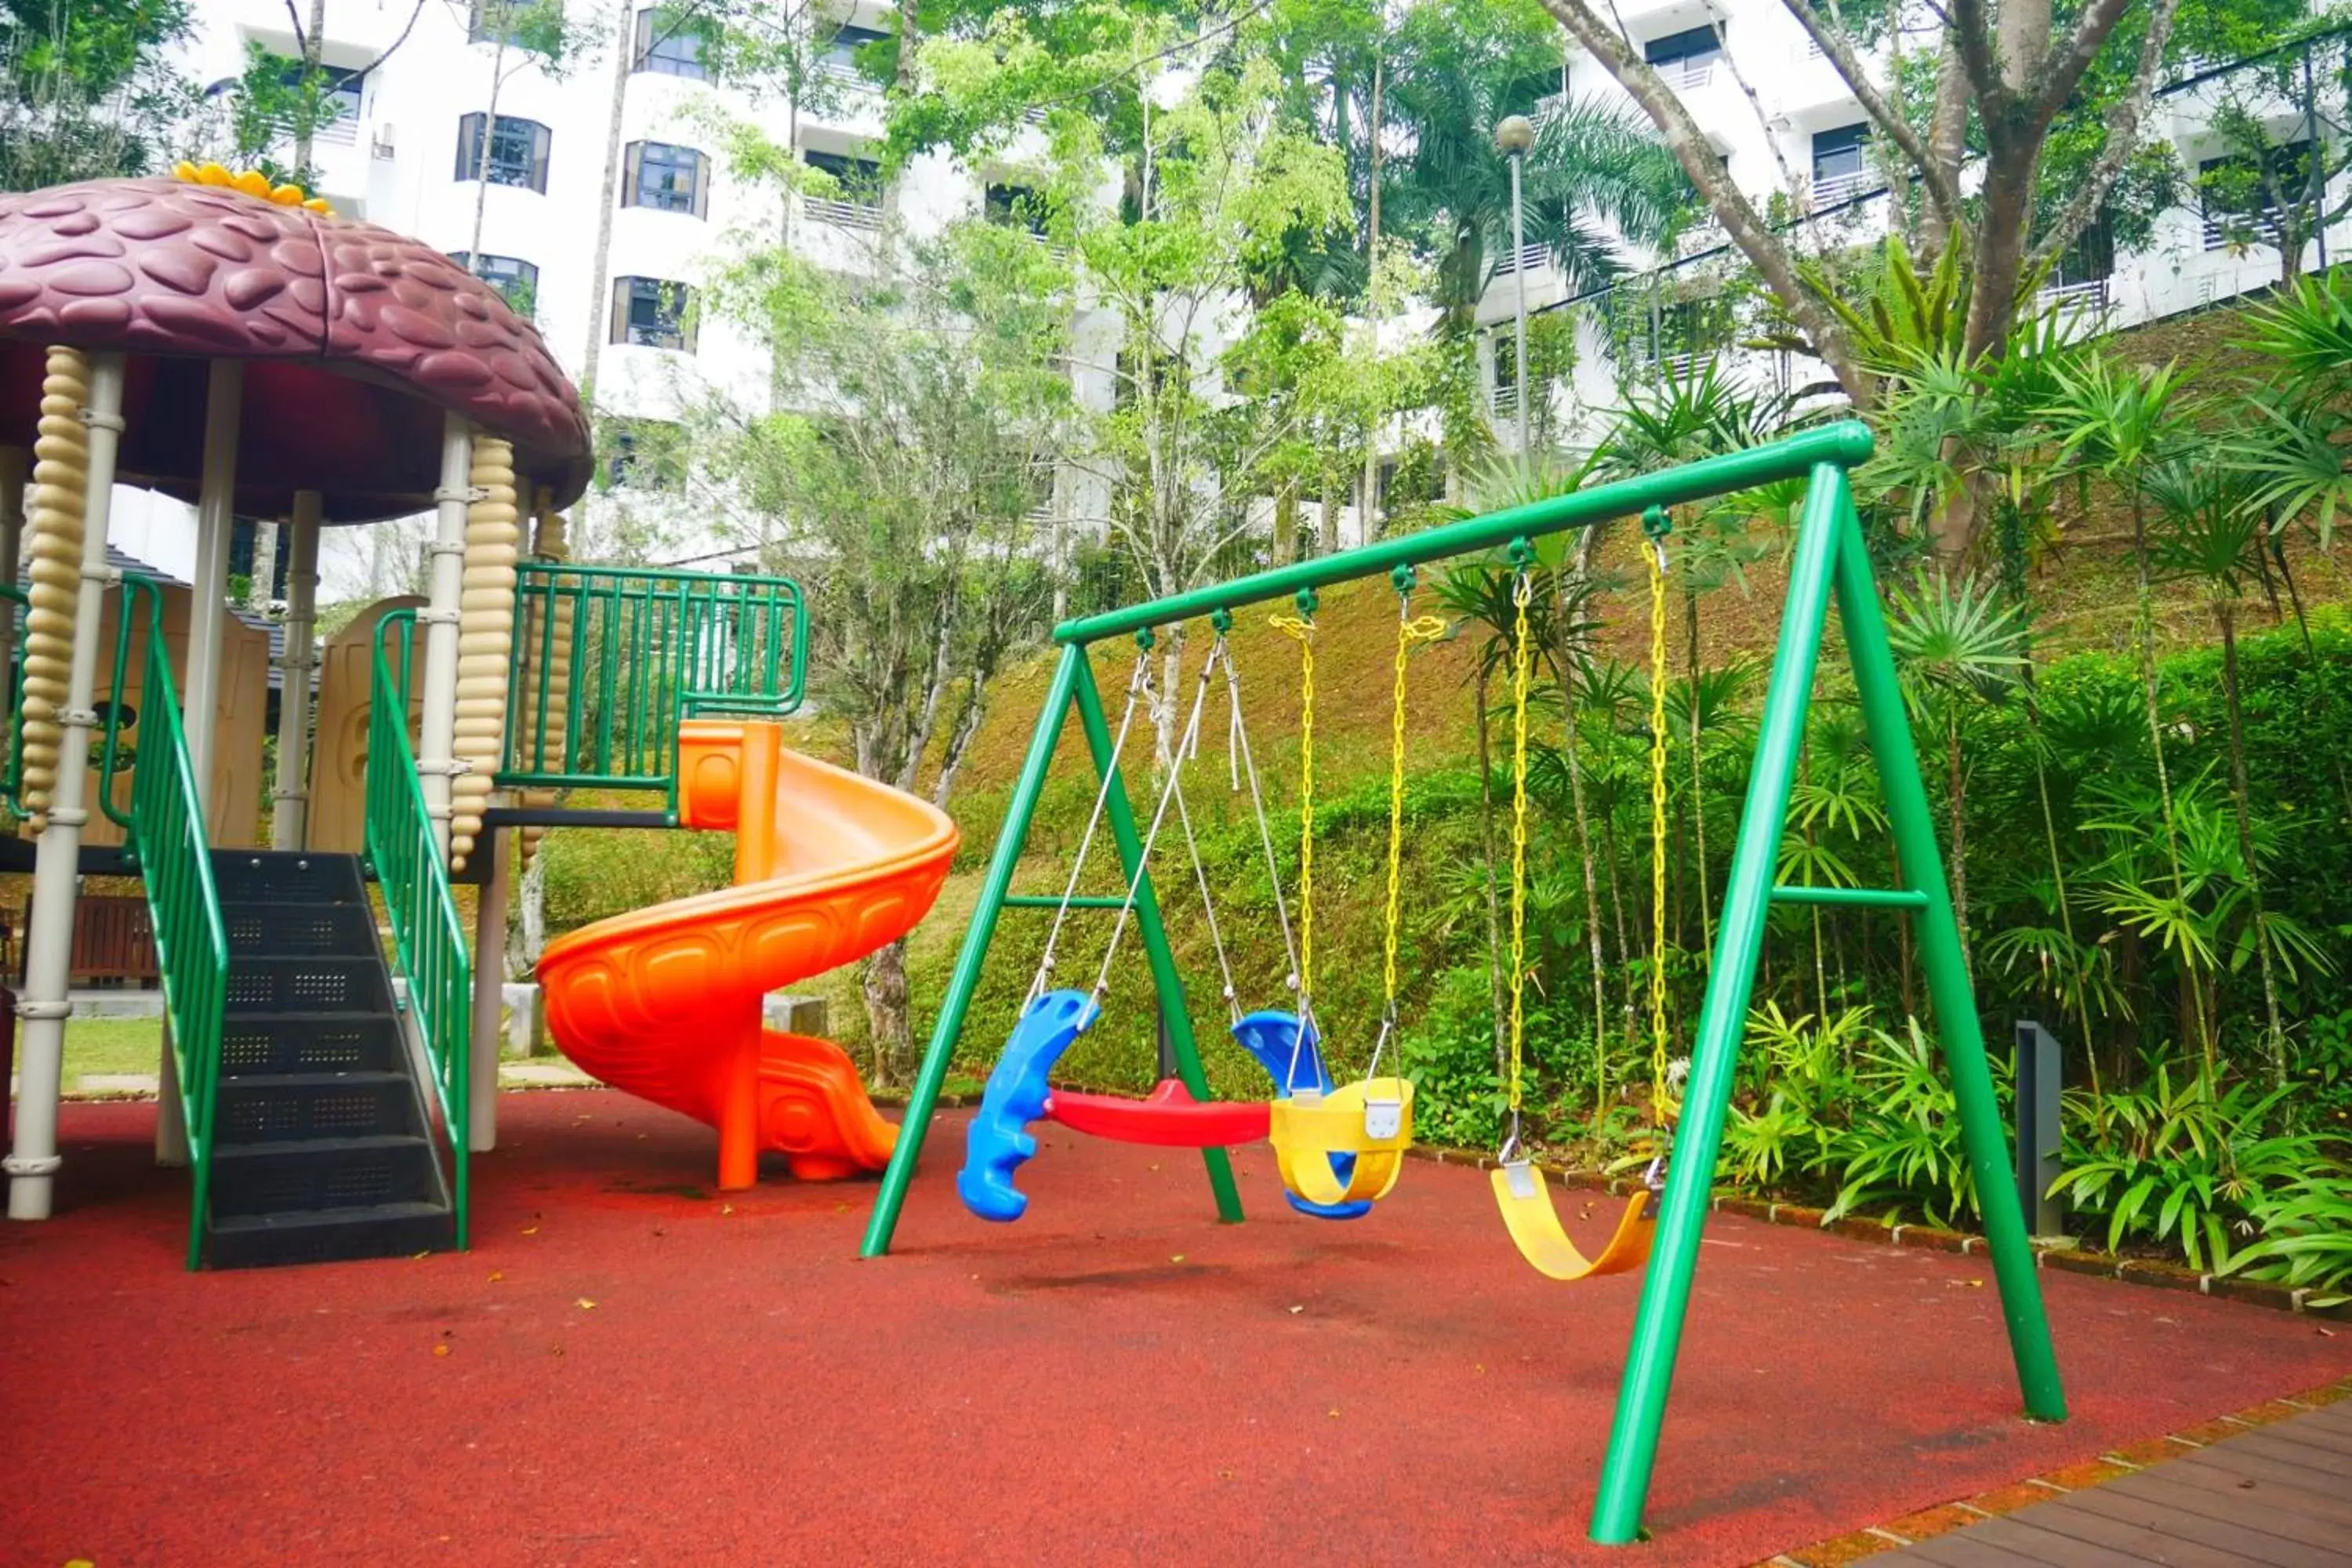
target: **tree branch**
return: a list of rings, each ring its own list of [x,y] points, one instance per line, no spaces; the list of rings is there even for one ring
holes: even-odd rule
[[[2126,96],[2109,113],[2107,139],[2091,170],[2029,256],[2028,270],[2040,270],[2086,231],[2137,145],[2140,124],[2151,102],[2156,77],[2160,68],[2179,0],[2155,0],[2141,53]]]
[[[307,34],[294,0],[285,0],[285,8],[289,16],[296,45],[296,54],[299,58],[308,52]]]
[[[1992,117],[1990,111],[1997,101],[2007,99],[2009,93],[1990,40],[1989,20],[1982,0],[1954,0],[1946,22],[1959,56],[1964,72],[1985,110],[1988,122]]]
[[[1912,127],[1868,79],[1868,73],[1842,33],[1820,16],[1810,0],[1783,0],[1786,6],[1829,58],[1873,121],[1920,171],[1930,200],[1945,225],[1954,226],[1960,225],[1961,195],[1948,171],[1940,166]]]
[[[407,40],[424,8],[426,0],[417,0],[407,21],[397,37],[357,73],[362,77],[372,72],[383,64]]]
[[[1546,8],[1607,69],[1657,126],[1668,146],[1729,237],[1755,268],[1859,407],[1874,403],[1874,380],[1857,363],[1843,325],[1803,286],[1792,256],[1729,178],[1721,160],[1680,100],[1648,64],[1635,57],[1617,32],[1594,13],[1587,0],[1543,0]]]
[[[2053,48],[2045,56],[2025,94],[2036,126],[2046,126],[2062,109],[2132,4],[2132,0],[2091,0],[2079,20],[2074,35],[2063,48]],[[2150,17],[2151,35],[2158,29],[2160,15],[2162,30],[2169,32],[2171,5],[2159,0],[2158,14]]]

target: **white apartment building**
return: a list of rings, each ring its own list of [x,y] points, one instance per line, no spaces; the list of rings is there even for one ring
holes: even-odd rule
[[[626,29],[616,27],[621,6],[573,5],[573,18],[605,34],[554,72],[519,48],[500,52],[475,0],[328,0],[320,62],[337,74],[345,113],[320,133],[312,155],[322,195],[341,212],[368,218],[465,258],[536,320],[553,354],[577,380],[595,353],[593,396],[602,414],[662,421],[706,387],[760,407],[769,381],[764,353],[719,319],[698,321],[694,297],[739,237],[782,227],[775,195],[731,180],[719,150],[722,121],[740,118],[843,180],[846,199],[798,198],[790,229],[794,248],[823,265],[851,271],[867,265],[887,211],[913,233],[932,232],[960,216],[1011,212],[1022,189],[1017,158],[969,169],[942,157],[919,158],[882,193],[866,151],[881,136],[881,100],[851,64],[856,48],[883,36],[883,5],[848,4],[826,53],[824,89],[797,106],[777,92],[756,99],[710,84],[698,38],[660,29],[651,4],[634,6]],[[291,57],[299,50],[288,6],[277,0],[201,0],[190,72],[205,83],[224,83],[242,71],[249,43]],[[664,522],[661,559],[709,559],[742,543],[741,521],[695,514],[681,501],[665,517],[658,476],[639,471],[621,451],[602,480],[628,487],[628,505]],[[352,531],[329,531],[322,552],[322,598],[350,597],[365,590],[371,543]],[[606,279],[597,288],[595,253],[604,202],[617,46],[628,64]],[[1040,512],[1100,516],[1105,505],[1083,473],[1060,475]],[[1079,396],[1108,405],[1108,376],[1076,369]]]
[[[1811,231],[1797,236],[1801,250],[1871,241],[1886,232],[1888,202],[1865,113],[1843,77],[1779,0],[1621,0],[1615,8],[1629,38],[1681,98],[1737,183],[1760,211],[1780,210]],[[2282,263],[2275,243],[2242,243],[2246,229],[2203,211],[2192,192],[2188,202],[2158,216],[2149,244],[2122,255],[2096,226],[2063,261],[2043,289],[2100,328],[2127,327],[2215,303],[2277,281]],[[1633,320],[1611,332],[1599,299],[1578,300],[1577,365],[1569,384],[1548,389],[1557,428],[1577,432],[1616,401],[1621,382],[1661,374],[1690,358],[1711,270],[1746,266],[1711,221],[1685,233],[1675,256],[1642,258],[1655,273],[1622,285],[1611,303]],[[1515,404],[1510,332],[1522,269],[1529,311],[1565,308],[1572,298],[1546,253],[1532,245],[1522,256],[1502,255],[1478,310],[1483,381],[1503,439],[1509,441]],[[2145,130],[2171,144],[2188,178],[2228,154],[2210,123],[2224,72],[2159,93]],[[1796,388],[1828,379],[1827,367],[1799,356],[1760,353],[1715,341],[1697,347],[1751,378]],[[1633,104],[1601,63],[1573,47],[1562,80],[1568,96]],[[2253,108],[2278,145],[2290,147],[2306,135],[2304,106],[2291,95],[2255,99]],[[2352,253],[2352,223],[2328,224],[2302,260],[2307,269]],[[2255,232],[2276,237],[2276,221],[2256,215]],[[1914,51],[1935,46],[1925,34],[1906,43]]]
[[[322,63],[339,73],[346,113],[320,133],[313,158],[333,205],[477,261],[536,318],[554,354],[577,378],[593,353],[598,408],[626,419],[666,420],[699,387],[715,386],[756,405],[766,395],[766,356],[717,319],[697,325],[691,301],[737,235],[781,224],[773,195],[732,181],[719,150],[720,118],[743,117],[842,179],[850,199],[800,198],[792,217],[793,245],[829,267],[862,267],[887,213],[919,234],[965,214],[1008,211],[1023,183],[1018,155],[974,169],[939,156],[917,160],[882,195],[864,196],[882,102],[850,64],[855,49],[886,31],[887,5],[847,0],[820,99],[801,104],[712,87],[694,37],[659,33],[651,5],[575,9],[605,35],[554,72],[488,37],[475,0],[327,0]],[[1860,103],[1778,0],[1619,0],[1626,33],[1671,82],[1749,196],[1812,227],[1809,245],[1865,242],[1885,230],[1887,201]],[[1710,223],[1685,235],[1675,256],[1641,258],[1660,279],[1622,286],[1613,303],[1642,319],[1611,329],[1596,300],[1577,302],[1577,366],[1566,384],[1546,388],[1556,432],[1586,435],[1628,376],[1657,375],[1687,355],[1710,270],[1742,265]],[[2277,278],[2275,248],[2236,245],[2196,208],[2164,214],[2147,247],[2119,257],[2094,233],[2051,283],[2102,325],[2129,325],[2238,295]],[[1570,304],[1560,274],[1539,247],[1500,256],[1478,310],[1482,374],[1499,437],[1511,440],[1510,324],[1519,284],[1533,312]],[[202,0],[190,71],[207,83],[236,76],[251,42],[290,56],[298,45],[281,0]],[[621,453],[607,466],[633,513],[665,522],[662,560],[712,560],[744,540],[746,520],[696,514]],[[1075,465],[1057,474],[1037,518],[1058,540],[1102,531],[1108,500],[1102,477]],[[2221,149],[2206,129],[2210,87],[2161,97],[2149,130],[2171,142],[2191,174]],[[1072,374],[1082,403],[1108,408],[1117,327],[1079,309]],[[328,599],[365,592],[373,531],[330,531],[322,561]],[[1704,346],[1742,374],[1790,388],[1827,379],[1819,363],[1712,342]],[[606,279],[594,276],[614,74],[628,64]],[[146,557],[165,567],[184,552],[173,503],[142,498]],[[1561,80],[1568,96],[1624,97],[1599,64],[1572,47]],[[2300,134],[2301,107],[2283,100],[2267,118],[2284,143]],[[2352,225],[2325,234],[2321,255],[2344,254]],[[1362,537],[1352,504],[1339,522],[1343,542]],[[487,139],[488,180],[476,179]]]

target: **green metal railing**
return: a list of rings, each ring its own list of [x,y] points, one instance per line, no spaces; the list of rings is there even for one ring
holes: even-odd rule
[[[393,926],[399,965],[407,981],[408,1005],[415,1011],[451,1149],[456,1243],[461,1250],[469,1245],[468,1133],[470,1122],[469,1038],[472,982],[469,953],[449,883],[446,861],[426,807],[406,726],[411,682],[410,656],[415,611],[403,608],[386,615],[379,624],[373,658],[364,794],[366,848]],[[396,642],[397,662],[386,651]]]
[[[1870,431],[1844,422],[1748,450],[1569,494],[1062,625],[1054,634],[1062,650],[865,1234],[864,1256],[887,1253],[1003,909],[1025,903],[1009,886],[1068,715],[1076,712],[1103,788],[1103,814],[1133,892],[1138,937],[1151,963],[1160,1015],[1176,1067],[1196,1096],[1205,1098],[1184,989],[1152,892],[1092,667],[1093,647],[1202,616],[1222,629],[1241,607],[1290,598],[1311,611],[1317,588],[1413,567],[1790,479],[1806,483],[1781,626],[1691,1055],[1691,1067],[1591,1526],[1593,1540],[1620,1544],[1637,1539],[1683,1328],[1768,914],[1772,901],[1906,909],[1911,915],[1979,1200],[2026,1414],[2040,1420],[2063,1420],[2065,1406],[1969,980],[1868,554],[1846,473],[1871,455]],[[1827,619],[1834,602],[1906,888],[1825,891],[1776,887],[1773,878]],[[1213,1160],[1208,1169],[1220,1214],[1235,1219],[1228,1176]]]
[[[794,712],[803,700],[808,627],[800,586],[790,578],[530,562],[519,566],[505,752],[498,777],[501,786],[662,790],[676,813],[677,729],[680,720],[710,712],[776,717]],[[568,671],[569,696],[555,701],[556,683]]]
[[[13,584],[0,584],[0,616],[9,617],[15,625],[5,661],[0,661],[0,700],[7,716],[5,771],[0,771],[0,798],[21,814],[23,721],[22,680],[24,648],[29,617],[29,596],[26,590]]]
[[[145,614],[140,741],[133,758],[130,810],[125,814],[113,802],[122,705],[110,703],[100,768],[100,804],[126,831],[126,847],[143,881],[162,980],[186,1131],[193,1185],[188,1268],[200,1268],[211,1178],[222,1026],[229,965],[229,948],[213,874],[205,816],[163,633],[163,595],[158,584],[125,574],[117,621],[114,691],[121,692],[134,644],[132,626],[143,604]]]

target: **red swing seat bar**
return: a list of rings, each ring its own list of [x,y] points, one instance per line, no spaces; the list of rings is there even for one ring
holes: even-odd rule
[[[1202,1102],[1193,1099],[1180,1079],[1163,1081],[1144,1100],[1055,1089],[1044,1104],[1045,1118],[1089,1135],[1135,1144],[1200,1149],[1237,1146],[1266,1140],[1271,1111],[1266,1102]]]

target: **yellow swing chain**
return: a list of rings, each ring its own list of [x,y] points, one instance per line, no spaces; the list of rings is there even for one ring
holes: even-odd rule
[[[1675,1109],[1668,1090],[1669,1056],[1668,986],[1665,973],[1668,818],[1666,685],[1667,657],[1666,559],[1664,542],[1670,525],[1664,510],[1654,507],[1643,515],[1643,530],[1647,538],[1650,594],[1650,741],[1653,922],[1647,997],[1652,1037],[1652,1113],[1662,1138],[1657,1159],[1664,1159]]]
[[[1407,679],[1409,655],[1415,645],[1437,641],[1445,635],[1446,623],[1436,616],[1412,616],[1410,598],[1415,580],[1412,566],[1398,566],[1391,578],[1399,595],[1400,620],[1393,665],[1391,755],[1383,966],[1383,1030],[1393,1025],[1398,985],[1397,974],[1401,919],[1401,855],[1406,752]]]
[[[1300,615],[1270,616],[1271,626],[1297,639],[1301,647],[1300,796],[1299,948],[1297,994],[1302,1025],[1312,1023],[1313,925],[1314,761],[1314,618],[1319,602],[1311,588],[1299,590],[1297,600]]]
[[[1528,715],[1531,662],[1529,612],[1533,584],[1528,569],[1533,558],[1533,547],[1525,540],[1513,541],[1509,550],[1516,568],[1513,587],[1515,612],[1512,657],[1513,744],[1513,793],[1510,960],[1508,1034],[1509,1057],[1508,1098],[1511,1129],[1505,1149],[1506,1157],[1517,1151],[1520,1134],[1523,1095],[1523,1068],[1527,828]]]

